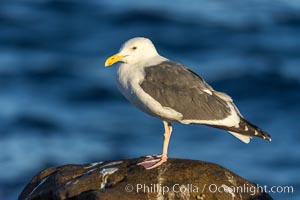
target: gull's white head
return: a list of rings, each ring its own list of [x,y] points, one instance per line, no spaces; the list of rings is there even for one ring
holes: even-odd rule
[[[105,66],[110,66],[117,62],[121,62],[129,64],[136,64],[140,62],[145,60],[150,59],[158,55],[158,54],[155,47],[151,41],[149,39],[141,37],[138,37],[131,39],[124,43],[121,48],[119,52],[120,53],[115,54],[107,59],[105,62]]]

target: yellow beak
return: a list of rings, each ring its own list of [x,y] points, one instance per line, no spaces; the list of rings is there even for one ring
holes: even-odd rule
[[[126,56],[122,56],[117,53],[118,54],[115,54],[106,59],[105,63],[105,67],[111,66],[112,65],[117,62],[122,61],[120,60]]]

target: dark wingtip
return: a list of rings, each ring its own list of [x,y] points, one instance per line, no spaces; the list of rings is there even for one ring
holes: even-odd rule
[[[262,135],[263,139],[267,140],[271,142],[272,140],[271,136],[266,132],[264,131],[262,131]]]

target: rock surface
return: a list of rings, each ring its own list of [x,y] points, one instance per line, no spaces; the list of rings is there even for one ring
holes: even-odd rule
[[[187,200],[191,199],[206,200],[271,200],[272,198],[267,194],[258,190],[254,184],[242,178],[230,171],[218,165],[201,161],[178,159],[169,159],[168,162],[155,169],[150,170],[146,170],[142,167],[135,164],[143,159],[137,158],[135,159],[127,159],[115,161],[108,161],[83,165],[67,165],[49,168],[38,173],[25,188],[19,196],[19,200],[97,200],[138,199],[142,200],[147,199],[182,199]]]

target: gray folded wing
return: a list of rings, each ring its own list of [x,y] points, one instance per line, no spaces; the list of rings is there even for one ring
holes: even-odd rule
[[[159,64],[145,68],[145,78],[140,84],[143,90],[151,96],[163,106],[171,108],[184,115],[182,120],[218,120],[223,119],[230,115],[231,111],[229,105],[230,98],[225,98],[218,92],[216,92],[198,75],[182,65],[178,63],[170,61],[165,61]]]

